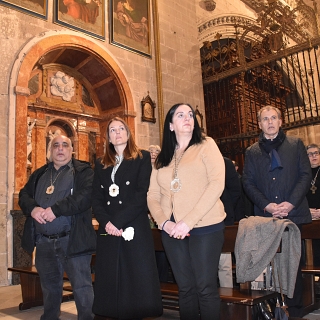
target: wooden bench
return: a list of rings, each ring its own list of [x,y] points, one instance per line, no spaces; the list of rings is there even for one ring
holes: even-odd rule
[[[43,298],[41,286],[40,282],[40,278],[35,266],[29,266],[27,267],[12,267],[7,269],[10,271],[15,272],[20,275],[20,280],[22,297],[22,301],[19,305],[19,310],[25,310],[34,307],[43,305]],[[69,293],[64,293],[62,297],[62,302],[73,300],[72,288],[68,282],[63,287],[63,291],[67,291]],[[93,268],[95,261],[95,254],[92,255],[91,265]],[[68,281],[67,273],[64,273],[63,280]],[[94,282],[94,273],[92,276]]]
[[[14,267],[7,269],[10,271],[19,273],[20,277],[21,288],[22,296],[22,301],[19,305],[19,310],[25,310],[34,307],[43,305],[43,298],[40,281],[40,278],[35,266],[28,267],[22,267],[18,268]],[[73,296],[72,292],[67,294],[63,294],[62,300],[63,302],[73,300]],[[64,280],[68,280],[67,274],[64,274]],[[69,288],[65,288],[65,291],[71,291],[67,289]]]
[[[315,266],[313,262],[313,246],[312,239],[320,239],[320,220],[315,220],[311,222],[313,223],[303,225],[301,232],[301,237],[305,244],[305,266],[302,267],[303,285],[304,314],[307,314],[315,310],[319,309],[320,305],[319,301],[317,301],[315,291],[315,275],[320,275],[320,266]]]
[[[220,318],[230,320],[253,320],[252,314],[253,307],[259,303],[268,299],[276,298],[278,294],[272,291],[258,290],[251,290],[251,282],[246,282],[248,283],[240,284],[240,288],[219,288],[219,290],[221,301]],[[174,283],[161,283],[161,289],[164,308],[177,310],[179,309],[178,302],[178,286]],[[225,227],[225,239],[222,252],[234,252],[234,248],[238,229],[237,225]],[[157,251],[164,251],[161,239],[161,231],[157,229],[152,229],[155,249]]]

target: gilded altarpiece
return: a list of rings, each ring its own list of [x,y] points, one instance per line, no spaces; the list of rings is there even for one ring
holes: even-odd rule
[[[32,151],[28,159],[28,173],[32,173],[37,168],[49,161],[50,157],[50,142],[55,135],[62,134],[68,136],[71,140],[73,144],[73,157],[83,160],[89,161],[93,166],[96,158],[97,147],[100,143],[100,130],[99,101],[90,89],[90,85],[85,78],[84,78],[73,69],[64,66],[52,64],[48,64],[39,69],[35,69],[30,78],[29,85],[30,95],[28,98],[28,117],[29,121],[37,120],[32,130]]]

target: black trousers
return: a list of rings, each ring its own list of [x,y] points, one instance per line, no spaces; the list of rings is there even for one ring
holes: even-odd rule
[[[162,241],[177,284],[179,289],[180,320],[194,320],[199,319],[199,311],[201,316],[201,320],[219,320],[220,308],[220,299],[217,282],[218,266],[224,238],[224,231],[222,230],[213,233],[201,235],[192,235],[182,240],[171,238],[166,232],[162,231]]]

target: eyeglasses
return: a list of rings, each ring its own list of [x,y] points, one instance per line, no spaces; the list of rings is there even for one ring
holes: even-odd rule
[[[319,152],[317,151],[313,152],[311,152],[307,153],[308,157],[319,156]]]

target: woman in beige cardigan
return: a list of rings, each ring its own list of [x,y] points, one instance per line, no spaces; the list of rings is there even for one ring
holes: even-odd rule
[[[226,215],[220,197],[224,188],[225,167],[223,158],[213,139],[203,136],[193,109],[190,105],[181,103],[173,106],[166,116],[163,133],[163,146],[153,168],[148,195],[148,206],[162,233],[162,241],[173,272],[179,288],[179,296],[180,318],[194,320],[199,318],[200,311],[201,320],[214,319],[219,319],[220,299],[217,284],[217,275],[219,259],[224,239],[224,220]]]

